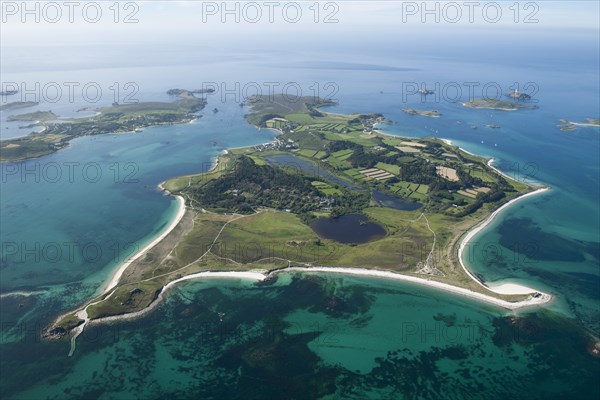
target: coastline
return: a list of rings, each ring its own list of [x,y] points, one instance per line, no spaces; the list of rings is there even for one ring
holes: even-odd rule
[[[72,330],[70,356],[75,351],[75,340],[87,324],[96,324],[139,317],[145,315],[159,305],[171,288],[183,281],[205,278],[229,278],[254,280],[258,282],[266,279],[271,276],[288,271],[337,273],[398,280],[434,288],[457,295],[497,306],[509,310],[515,310],[525,307],[546,304],[552,300],[554,296],[521,285],[509,283],[493,286],[488,286],[469,271],[463,260],[463,253],[470,240],[493,221],[498,214],[517,201],[533,195],[547,191],[550,187],[544,187],[523,195],[509,201],[496,210],[483,221],[468,230],[462,239],[456,238],[461,241],[458,251],[459,262],[467,276],[492,293],[507,295],[529,295],[527,299],[516,302],[512,302],[466,288],[425,278],[401,274],[389,271],[356,267],[326,267],[322,266],[288,267],[270,271],[260,270],[238,271],[204,271],[188,275],[169,282],[163,286],[155,299],[146,308],[126,314],[116,315],[90,320],[87,314],[87,308],[103,300],[96,297],[96,301],[92,300],[76,311],[76,315],[85,322]],[[171,220],[167,228],[130,259],[120,265],[118,269],[114,271],[110,278],[103,286],[101,296],[108,294],[107,298],[112,295],[126,269],[136,260],[161,241],[179,224],[186,210],[184,197],[170,193],[161,182],[157,187],[168,195],[172,195],[177,198],[179,208],[175,218]],[[401,137],[382,132],[375,130],[378,134],[395,137]],[[223,149],[222,154],[227,154],[235,148]],[[215,164],[211,169],[218,167],[218,156],[213,160]],[[445,143],[452,144],[448,139],[440,139]],[[459,147],[461,151],[472,154],[465,150]],[[241,146],[245,148],[250,146]]]
[[[174,229],[184,216],[186,208],[185,205],[185,200],[180,196],[174,196],[178,203],[178,209],[176,214],[167,227],[163,230],[161,234],[156,237],[133,256],[124,262],[112,273],[109,281],[101,287],[103,288],[101,295],[105,294],[117,286],[118,283],[125,270],[136,260],[161,241]],[[167,192],[167,194],[172,195],[167,190],[163,188],[161,182],[158,186],[161,190]]]
[[[481,157],[459,146],[456,146],[461,151],[469,155],[477,157]],[[442,138],[440,138],[441,141],[450,146],[455,146],[452,141],[448,139]],[[488,165],[489,167],[489,164]]]
[[[503,177],[512,180],[516,180],[511,177],[493,165],[495,163],[496,159],[492,157],[487,160],[487,166]],[[481,157],[459,146],[456,146],[461,151],[472,156]],[[442,138],[439,139],[444,142],[444,143],[451,146],[455,146],[451,140]],[[538,186],[543,186],[543,183],[536,181],[533,186],[537,185]]]
[[[89,324],[93,324],[139,317],[148,313],[161,303],[169,289],[181,282],[204,278],[223,278],[250,279],[259,282],[279,273],[288,271],[309,272],[325,272],[393,279],[431,287],[455,294],[498,306],[505,309],[514,310],[550,302],[553,297],[549,294],[521,285],[510,283],[493,286],[486,285],[470,272],[464,263],[462,256],[469,241],[491,223],[500,212],[522,199],[548,191],[550,187],[544,187],[511,200],[496,210],[485,220],[469,230],[462,240],[458,252],[459,263],[467,275],[482,287],[493,293],[508,295],[528,294],[532,295],[539,293],[539,297],[534,297],[518,302],[510,302],[488,295],[457,286],[428,279],[386,271],[374,269],[343,267],[324,267],[320,266],[302,267],[288,267],[272,271],[265,274],[264,270],[234,271],[204,271],[188,275],[172,281],[163,286],[157,298],[147,307],[136,312],[90,320]],[[155,240],[135,255],[133,259],[120,267],[111,280],[111,285],[105,290],[103,294],[114,288],[125,269],[136,259],[157,243],[177,225],[183,215],[179,216],[180,210],[177,219],[172,222],[165,234]],[[162,184],[158,186],[162,189]]]
[[[132,257],[121,264],[111,275],[110,279],[100,287],[101,293],[92,299],[81,308],[77,309],[74,314],[84,322],[72,329],[70,341],[70,350],[67,356],[71,357],[76,349],[76,339],[83,331],[88,324],[94,321],[89,319],[87,311],[89,307],[102,301],[111,296],[125,270],[136,260],[161,241],[177,226],[185,214],[186,209],[185,205],[185,201],[182,196],[173,195],[167,190],[163,188],[162,183],[158,185],[159,189],[176,198],[178,205],[177,214],[159,236],[156,237],[149,243]],[[69,312],[58,317],[52,325],[56,325],[63,318],[73,312]],[[105,298],[101,297],[109,293]],[[152,308],[153,302],[148,309]]]
[[[105,317],[96,319],[89,321],[90,325],[98,324],[106,322],[116,321],[141,317],[147,314],[160,304],[165,297],[168,291],[180,282],[202,278],[225,278],[246,279],[255,280],[259,282],[264,280],[268,277],[260,271],[253,271],[221,271],[217,272],[211,271],[204,271],[192,274],[179,278],[168,283],[162,287],[160,292],[154,301],[145,308],[141,310],[130,313]]]
[[[526,300],[515,302],[510,302],[464,288],[436,281],[409,275],[405,275],[389,271],[359,268],[329,267],[290,267],[280,270],[280,272],[289,271],[323,272],[338,273],[349,275],[369,276],[403,281],[435,288],[458,295],[498,306],[506,309],[513,310],[536,305],[548,303],[553,297],[542,292],[540,297],[532,297]]]
[[[533,289],[522,285],[510,283],[506,283],[494,286],[489,286],[482,282],[467,268],[463,259],[463,254],[470,241],[480,232],[488,226],[499,214],[510,206],[519,201],[528,197],[540,194],[551,189],[548,187],[543,187],[531,192],[530,192],[511,200],[496,210],[483,221],[476,225],[467,232],[461,241],[458,251],[458,259],[461,266],[467,275],[481,286],[495,293],[502,294],[529,294],[537,292],[542,293]],[[549,294],[541,293],[543,295],[550,296]]]
[[[204,271],[185,276],[170,282],[163,287],[155,300],[144,309],[130,313],[105,317],[89,321],[90,325],[112,322],[142,317],[159,305],[165,297],[169,290],[181,282],[192,280],[218,278],[253,280],[257,282],[261,282],[280,273],[293,272],[318,273],[330,273],[378,278],[407,282],[413,284],[426,286],[450,293],[457,296],[464,297],[513,311],[519,309],[545,304],[553,300],[551,295],[539,292],[539,296],[532,296],[525,300],[514,302],[504,300],[468,289],[437,281],[383,270],[347,267],[331,267],[311,266],[309,267],[288,267],[267,272],[263,270],[237,271]]]

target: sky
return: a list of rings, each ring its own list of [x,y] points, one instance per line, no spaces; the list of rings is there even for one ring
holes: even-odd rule
[[[151,0],[134,2],[130,1],[72,1],[13,1],[1,0],[0,46],[23,46],[79,44],[125,44],[129,45],[153,43],[161,44],[201,42],[225,43],[234,41],[251,43],[258,40],[268,42],[277,39],[359,39],[365,36],[401,35],[412,41],[416,35],[437,37],[471,34],[501,33],[518,37],[515,33],[528,32],[542,36],[560,30],[568,34],[587,30],[598,34],[600,9],[597,1],[447,1],[352,1],[348,0],[326,1],[170,1]]]

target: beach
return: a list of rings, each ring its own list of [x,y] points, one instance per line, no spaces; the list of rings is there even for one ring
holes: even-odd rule
[[[174,229],[184,216],[186,208],[184,199],[180,196],[174,196],[178,204],[178,210],[175,216],[161,234],[154,239],[132,257],[119,266],[119,267],[112,275],[106,286],[103,287],[102,294],[104,294],[116,287],[125,270],[136,260],[162,240]],[[158,185],[163,191],[162,185]]]
[[[174,196],[178,204],[178,209],[176,214],[167,227],[162,231],[160,235],[155,238],[132,257],[124,262],[115,270],[106,284],[101,287],[101,295],[104,295],[113,290],[109,295],[96,301],[86,304],[84,308],[78,310],[75,315],[84,322],[72,330],[72,334],[70,340],[71,346],[68,356],[72,356],[76,347],[76,339],[83,331],[85,327],[90,321],[87,311],[88,307],[98,303],[112,296],[117,285],[121,277],[125,271],[132,263],[143,255],[167,236],[179,223],[185,214],[186,209],[183,197],[179,196]],[[54,325],[63,318],[69,314],[64,314],[55,320]],[[163,188],[162,183],[158,185],[159,189],[168,193],[168,191]]]
[[[142,317],[158,306],[165,297],[168,291],[176,285],[185,281],[200,279],[213,279],[217,278],[249,280],[259,282],[263,281],[269,277],[282,273],[291,272],[318,273],[329,273],[379,278],[406,282],[438,289],[459,296],[468,298],[510,310],[515,310],[547,303],[552,300],[553,296],[530,289],[528,293],[540,293],[536,296],[531,296],[525,300],[514,302],[505,301],[492,296],[433,280],[387,271],[361,268],[328,267],[312,266],[310,267],[289,267],[269,272],[261,270],[245,271],[205,271],[188,275],[170,282],[164,286],[154,302],[142,310],[131,313],[101,318],[88,322],[91,324],[96,324],[127,319]],[[78,316],[87,322],[76,328],[79,335],[88,321],[86,312],[82,311]],[[523,294],[521,293],[511,293],[507,290],[505,294]],[[517,286],[519,285],[506,284],[510,286]],[[492,291],[499,292],[486,287]]]
[[[131,313],[120,315],[105,317],[90,321],[91,324],[95,324],[100,323],[140,317],[146,314],[159,305],[166,295],[169,289],[173,288],[177,284],[184,281],[199,279],[222,278],[239,279],[254,280],[258,282],[268,278],[262,271],[222,271],[218,272],[204,271],[185,276],[170,282],[163,287],[155,300],[147,307],[139,311]]]
[[[534,289],[521,285],[510,283],[494,286],[488,286],[483,283],[469,271],[464,262],[463,257],[463,253],[473,238],[494,220],[498,214],[516,202],[529,197],[543,193],[549,190],[549,187],[544,187],[511,200],[492,213],[488,218],[471,229],[464,237],[459,247],[458,254],[459,263],[467,275],[480,285],[495,293],[502,294],[528,294],[538,292]]]
[[[510,302],[467,289],[432,280],[386,271],[358,268],[325,267],[290,267],[280,271],[297,271],[338,273],[352,275],[374,277],[404,281],[436,288],[458,295],[478,300],[486,303],[493,304],[506,309],[513,310],[546,303],[550,301],[552,297],[547,294],[541,293],[541,295],[536,297],[531,297],[525,300],[517,302]]]

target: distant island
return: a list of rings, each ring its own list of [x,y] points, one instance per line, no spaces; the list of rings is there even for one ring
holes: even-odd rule
[[[142,315],[152,309],[175,283],[204,276],[245,277],[267,285],[276,279],[280,271],[325,271],[387,277],[435,287],[511,309],[548,302],[551,296],[518,285],[508,284],[490,288],[468,271],[461,258],[471,236],[494,219],[500,209],[519,199],[545,190],[512,180],[489,166],[488,161],[435,138],[411,139],[383,134],[375,128],[386,120],[382,114],[334,114],[323,111],[322,107],[335,102],[310,97],[256,96],[245,102],[249,109],[246,120],[257,127],[277,130],[279,134],[271,143],[227,150],[217,158],[214,168],[206,172],[174,178],[162,184],[161,189],[178,199],[179,209],[176,217],[158,238],[115,271],[101,295],[59,318],[44,331],[44,337],[56,340],[71,334],[73,340],[89,324]]]
[[[407,108],[402,110],[404,112],[410,115],[417,115],[436,118],[440,117],[444,114],[442,114],[436,110],[419,110],[411,108]]]
[[[39,104],[38,102],[26,101],[22,102],[20,101],[18,102],[12,102],[1,105],[0,106],[0,111],[12,110],[17,109],[27,108],[35,106]]]
[[[522,101],[528,101],[532,99],[531,95],[524,93],[518,91],[518,90],[514,90],[506,94],[506,97],[508,97],[515,100]]]
[[[64,119],[59,122],[53,122],[59,117],[50,111],[40,111],[32,113],[10,116],[6,119],[13,121],[35,121],[44,128],[41,132],[33,132],[22,138],[0,140],[0,160],[5,162],[25,160],[53,153],[67,146],[70,140],[82,136],[135,131],[145,127],[158,125],[187,123],[198,117],[196,113],[205,107],[207,101],[195,97],[191,92],[175,88],[178,98],[175,102],[146,102],[131,104],[121,104],[115,103],[110,107],[103,108],[96,110],[99,114],[89,117]],[[38,104],[31,102],[17,102],[4,105],[5,109],[15,109],[33,106]]]
[[[171,89],[167,91],[167,95],[179,96],[183,94],[196,94],[213,93],[215,90],[211,88],[207,88],[209,89],[197,89],[193,90],[177,89]]]
[[[508,101],[492,98],[476,98],[471,101],[461,104],[464,106],[469,108],[484,109],[492,109],[506,111],[513,111],[525,109],[536,109],[539,107],[537,105],[520,102],[512,101]]]
[[[10,90],[6,91],[0,91],[0,96],[9,96],[14,95],[20,92],[18,91],[20,90]]]
[[[573,122],[566,119],[561,119],[559,124],[556,126],[562,131],[575,131],[579,127],[600,127],[600,119],[586,118],[586,122]]]
[[[59,117],[51,111],[35,111],[35,112],[23,114],[16,115],[12,115],[7,118],[7,121],[31,121],[40,122],[52,120],[55,120]]]

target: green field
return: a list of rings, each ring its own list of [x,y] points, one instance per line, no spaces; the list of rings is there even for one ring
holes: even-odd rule
[[[399,175],[400,173],[400,166],[396,165],[388,164],[380,162],[378,162],[375,166],[375,167],[380,169],[391,173],[395,175]]]
[[[335,152],[332,153],[331,156],[336,158],[340,160],[345,160],[353,154],[353,150],[351,149],[345,149],[347,150],[342,150]]]
[[[312,181],[312,185],[318,188],[318,189],[323,195],[327,196],[338,195],[342,195],[342,193],[339,189],[335,188],[329,184],[324,182],[316,181]]]

